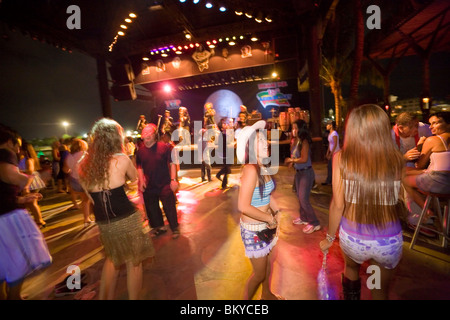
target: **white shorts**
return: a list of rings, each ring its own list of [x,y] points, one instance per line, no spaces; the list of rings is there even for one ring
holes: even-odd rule
[[[401,232],[394,236],[377,238],[376,240],[371,240],[359,239],[353,235],[348,234],[341,226],[339,233],[340,241],[340,246],[345,255],[352,259],[354,261],[359,264],[372,259],[378,263],[381,266],[387,269],[394,269],[397,265],[402,257],[403,241],[402,232]]]

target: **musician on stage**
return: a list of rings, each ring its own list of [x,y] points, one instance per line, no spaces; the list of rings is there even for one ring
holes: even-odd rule
[[[165,133],[167,133],[171,134],[173,130],[173,119],[170,114],[170,112],[169,110],[165,110],[165,113],[162,126],[161,127],[161,132],[164,136]]]
[[[188,145],[192,144],[191,143],[190,130],[190,117],[188,111],[186,107],[181,106],[179,109],[179,125],[180,133],[179,131],[180,137],[180,142],[184,141],[183,144]]]
[[[136,131],[138,131],[139,134],[141,134],[142,130],[148,123],[145,117],[145,115],[140,115],[140,116],[139,120],[137,124]]]
[[[209,129],[218,127],[216,125],[214,115],[215,117],[215,108],[214,110],[213,105],[211,102],[207,102],[204,107],[205,111],[204,118],[204,128]]]

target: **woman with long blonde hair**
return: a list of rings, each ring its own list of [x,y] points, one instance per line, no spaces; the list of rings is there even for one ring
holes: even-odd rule
[[[321,250],[325,252],[332,246],[336,233],[339,227],[339,242],[345,258],[345,269],[342,279],[344,298],[354,300],[360,299],[360,285],[359,270],[362,263],[369,260],[372,265],[380,266],[380,288],[371,290],[373,299],[387,299],[388,287],[394,269],[398,264],[402,255],[402,231],[400,220],[405,211],[404,204],[400,201],[401,183],[404,172],[404,160],[391,138],[390,132],[391,128],[388,116],[381,108],[375,105],[362,105],[351,111],[346,124],[346,132],[343,149],[335,155],[333,160],[332,181],[333,196],[330,206],[328,235],[320,243]]]
[[[79,168],[79,178],[84,189],[88,191],[93,204],[95,219],[100,231],[100,238],[105,250],[105,263],[103,269],[99,295],[100,299],[113,299],[120,266],[126,263],[128,292],[131,300],[138,299],[142,285],[142,261],[154,256],[154,248],[149,233],[149,228],[143,227],[143,216],[133,205],[125,193],[124,186],[129,179],[132,183],[137,180],[137,170],[128,156],[124,153],[123,136],[123,129],[116,121],[104,118],[96,122],[92,128],[88,151],[80,161]]]

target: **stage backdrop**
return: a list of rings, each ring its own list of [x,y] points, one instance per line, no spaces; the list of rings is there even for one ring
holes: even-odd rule
[[[287,111],[287,107],[299,107],[303,109],[309,109],[309,102],[308,93],[299,93],[296,79],[284,81],[254,82],[237,84],[180,91],[169,93],[160,92],[156,94],[156,114],[163,115],[166,109],[170,110],[174,121],[178,121],[178,109],[181,105],[187,108],[191,117],[191,121],[203,121],[204,107],[205,102],[212,102],[216,111],[216,123],[223,117],[231,118],[237,118],[239,113],[241,104],[245,105],[250,113],[255,110],[261,113],[264,120],[272,117],[271,111],[273,107],[277,112],[282,111]]]

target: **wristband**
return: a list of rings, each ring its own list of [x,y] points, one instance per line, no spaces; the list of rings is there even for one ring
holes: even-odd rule
[[[326,235],[326,239],[330,242],[334,242],[334,241],[336,237],[334,236],[332,236],[327,233]]]

